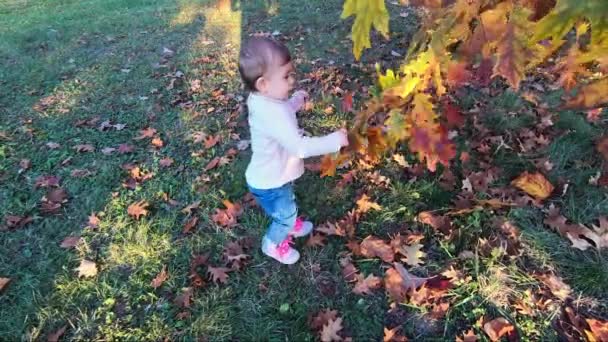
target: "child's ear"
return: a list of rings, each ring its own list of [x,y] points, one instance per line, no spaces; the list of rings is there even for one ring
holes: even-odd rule
[[[255,83],[255,89],[260,92],[265,92],[268,84],[266,79],[262,76],[257,79]]]

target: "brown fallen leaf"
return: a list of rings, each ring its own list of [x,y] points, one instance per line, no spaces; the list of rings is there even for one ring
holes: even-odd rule
[[[157,131],[156,129],[149,127],[145,129],[139,131],[139,136],[138,136],[132,139],[134,140],[142,140],[148,138],[153,138]]]
[[[208,171],[218,166],[219,163],[221,159],[220,157],[215,157],[205,166],[204,171]]]
[[[19,163],[20,168],[21,168],[20,172],[22,172],[28,170],[30,167],[31,169],[31,160],[27,159],[22,159]]]
[[[7,228],[9,229],[13,229],[25,227],[29,223],[33,222],[33,217],[29,216],[24,217],[15,215],[6,215],[5,218],[5,223]]]
[[[330,320],[335,320],[338,316],[338,311],[329,309],[325,309],[318,312],[318,313],[309,319],[309,325],[312,330],[317,331],[322,330],[323,326],[327,325]]]
[[[199,208],[201,201],[199,200],[190,204],[181,210],[181,212],[188,215],[192,214],[192,211]]]
[[[78,271],[78,276],[81,277],[94,277],[98,272],[97,266],[95,262],[84,259],[83,259],[78,267],[74,269]]]
[[[324,342],[342,341],[342,337],[338,333],[343,329],[342,324],[343,319],[339,316],[338,318],[329,320],[326,325],[323,326],[321,333],[321,341]]]
[[[370,235],[362,241],[360,246],[362,255],[368,257],[378,257],[384,261],[389,263],[394,261],[394,253],[392,247],[381,239]]]
[[[308,247],[323,247],[325,244],[325,238],[322,234],[317,234],[311,233],[305,245]]]
[[[61,145],[57,143],[53,142],[49,142],[47,143],[46,144],[47,148],[48,148],[52,150],[58,149]]]
[[[198,222],[198,217],[194,216],[190,218],[184,225],[182,233],[186,234],[191,232],[196,226]]]
[[[505,335],[511,335],[514,331],[514,327],[509,321],[502,317],[500,317],[495,319],[484,324],[483,327],[484,332],[488,335],[491,341],[498,341]]]
[[[191,287],[185,287],[187,288],[182,288],[182,293],[175,298],[174,302],[178,307],[185,308],[189,308],[191,304],[191,300],[193,295],[193,288]]]
[[[605,136],[598,141],[596,147],[597,150],[604,159],[606,161],[608,161],[608,136]]]
[[[214,267],[208,266],[208,273],[211,278],[211,280],[217,284],[219,282],[224,284],[226,283],[228,278],[228,274],[227,273],[231,271],[231,269],[224,267]]]
[[[159,161],[159,165],[162,167],[170,167],[174,162],[174,160],[172,158],[166,157]]]
[[[60,182],[60,178],[56,176],[48,175],[44,175],[36,178],[35,182],[35,186],[38,188],[54,187],[58,187]]]
[[[474,333],[473,329],[469,329],[462,337],[458,337],[456,338],[456,342],[477,342],[478,339],[476,334]]]
[[[161,270],[151,282],[151,286],[155,289],[156,289],[162,285],[168,278],[167,269],[166,265],[163,265],[162,269]]]
[[[538,172],[531,174],[526,171],[514,180],[512,181],[512,185],[520,189],[539,200],[543,200],[549,197],[553,191],[554,187],[542,174]]]
[[[124,154],[131,153],[134,151],[134,146],[129,144],[120,144],[117,149],[120,154]]]
[[[91,171],[86,169],[75,169],[71,171],[71,176],[77,178],[82,178],[90,176],[94,174],[95,173]]]
[[[78,152],[84,153],[85,152],[94,152],[95,149],[93,145],[89,144],[79,144],[77,145],[76,145],[72,148],[74,149]]]
[[[145,216],[148,214],[148,210],[146,209],[149,205],[147,201],[143,200],[141,200],[141,201],[133,203],[127,208],[127,214],[131,216],[138,220],[139,220],[141,216]]]
[[[372,290],[380,287],[382,283],[382,279],[371,274],[364,278],[361,274],[356,275],[357,281],[352,291],[356,294],[363,295],[371,293]]]
[[[358,274],[358,271],[352,262],[351,258],[347,256],[348,257],[341,258],[339,262],[342,268],[342,272],[341,272],[344,279],[348,282],[355,282],[359,279],[357,278]]]
[[[65,332],[67,328],[65,325],[60,328],[47,336],[47,342],[58,342],[61,337]]]
[[[101,220],[97,217],[95,213],[91,213],[88,218],[88,227],[93,228],[98,228],[98,227],[101,222]]]
[[[2,292],[11,281],[11,279],[9,278],[0,277],[0,293]]]
[[[79,244],[82,239],[80,236],[68,236],[61,242],[60,247],[63,248],[73,248]]]
[[[548,274],[543,274],[537,275],[538,279],[547,286],[553,295],[562,300],[566,300],[570,295],[572,291],[570,286],[564,282],[561,278],[552,273]]]

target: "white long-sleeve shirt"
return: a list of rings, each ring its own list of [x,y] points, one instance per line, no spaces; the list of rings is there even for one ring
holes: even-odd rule
[[[279,187],[300,177],[304,171],[304,165],[303,158],[327,154],[339,151],[344,137],[341,133],[337,132],[321,137],[303,137],[297,124],[296,113],[302,106],[305,100],[301,94],[297,94],[287,101],[276,100],[252,92],[247,99],[249,114],[248,120],[251,134],[252,157],[245,173],[247,182],[251,187],[259,189],[270,189]]]

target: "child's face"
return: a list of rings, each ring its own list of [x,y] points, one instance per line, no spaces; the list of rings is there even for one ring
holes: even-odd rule
[[[271,68],[266,75],[263,76],[263,81],[260,85],[260,92],[264,95],[279,100],[287,100],[289,93],[293,88],[295,83],[295,71],[292,63],[290,62],[284,65]]]

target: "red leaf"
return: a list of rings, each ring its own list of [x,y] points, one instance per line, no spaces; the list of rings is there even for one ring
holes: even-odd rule
[[[352,92],[346,92],[342,100],[342,111],[345,112],[352,112],[353,108],[353,96]]]

